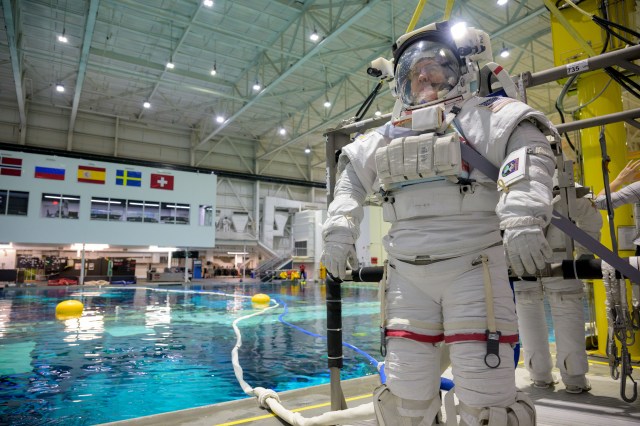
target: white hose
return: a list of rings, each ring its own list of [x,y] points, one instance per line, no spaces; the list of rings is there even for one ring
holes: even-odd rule
[[[242,345],[242,340],[240,331],[237,325],[240,321],[262,314],[279,306],[276,301],[274,305],[251,314],[236,319],[232,324],[237,340],[232,352],[232,363],[235,375],[241,387],[246,394],[250,396],[255,396],[262,407],[268,408],[277,416],[293,426],[326,426],[340,424],[346,421],[370,420],[374,418],[375,414],[372,402],[344,410],[328,412],[318,416],[310,418],[306,418],[299,414],[291,411],[281,405],[277,393],[273,390],[260,387],[253,388],[243,380],[243,370],[239,364],[238,355],[238,350]]]
[[[241,334],[237,325],[240,321],[262,314],[279,306],[278,302],[274,302],[274,305],[254,313],[236,319],[232,324],[237,340],[232,352],[232,363],[235,375],[241,387],[246,394],[251,396],[255,396],[254,389],[243,380],[243,370],[239,364],[238,355],[238,350],[242,345],[242,341]]]

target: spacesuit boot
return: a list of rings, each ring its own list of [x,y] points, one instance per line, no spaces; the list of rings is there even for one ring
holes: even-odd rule
[[[523,347],[525,366],[535,387],[546,388],[557,383],[551,372],[553,366],[548,339],[549,334],[544,311],[542,285],[538,282],[517,281],[515,285],[516,291],[516,307],[520,336]]]

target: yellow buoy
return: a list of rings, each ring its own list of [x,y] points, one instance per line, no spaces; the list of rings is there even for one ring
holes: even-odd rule
[[[251,301],[256,304],[263,305],[269,304],[271,298],[267,295],[262,293],[258,293],[258,294],[253,295]]]
[[[81,317],[83,310],[83,305],[80,301],[76,300],[67,300],[59,303],[56,307],[56,319],[63,320],[77,318]]]

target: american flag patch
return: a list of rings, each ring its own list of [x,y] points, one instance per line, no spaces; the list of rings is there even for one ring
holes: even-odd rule
[[[477,106],[489,108],[492,112],[496,112],[509,103],[516,102],[516,100],[511,98],[506,97],[496,96],[497,97],[492,97],[482,102]]]

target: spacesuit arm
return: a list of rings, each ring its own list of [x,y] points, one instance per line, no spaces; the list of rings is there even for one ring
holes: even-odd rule
[[[334,192],[334,199],[331,203],[328,210],[328,217],[323,227],[323,239],[324,245],[321,259],[331,277],[343,280],[349,264],[352,268],[357,266],[357,256],[355,248],[355,243],[359,235],[360,223],[363,217],[363,210],[362,205],[365,199],[366,192],[347,156],[343,154],[339,159],[338,170],[339,175]]]
[[[525,121],[517,126],[507,141],[505,165],[503,164],[501,176],[508,176],[510,173],[504,173],[505,168],[516,171],[504,186],[496,210],[500,223],[500,228],[504,233],[503,238],[506,255],[514,273],[519,276],[523,275],[525,270],[531,274],[544,267],[546,262],[551,260],[552,251],[545,238],[543,230],[550,222],[552,214],[552,177],[555,167],[555,160],[547,139],[532,123]]]
[[[603,223],[602,217],[600,213],[596,208],[590,199],[582,198],[578,198],[576,201],[576,225],[582,230],[597,241],[599,241],[601,236],[601,230]],[[592,254],[588,249],[576,242],[576,257],[587,254]]]
[[[541,131],[528,121],[523,121],[516,128],[508,140],[506,151],[507,155],[521,148],[528,148],[533,152],[527,155],[526,170],[526,177],[508,186],[508,189],[503,191],[496,209],[497,214],[500,220],[500,226],[503,230],[511,227],[536,224],[545,227],[550,223],[552,212],[552,178],[555,167],[555,160],[548,141]]]
[[[366,197],[367,192],[357,175],[347,156],[343,154],[339,157],[338,170],[339,173],[334,192],[334,199],[330,204],[328,210],[328,216],[323,227],[323,241],[327,241],[350,244],[354,244],[359,236],[360,223],[364,214],[362,206]]]

